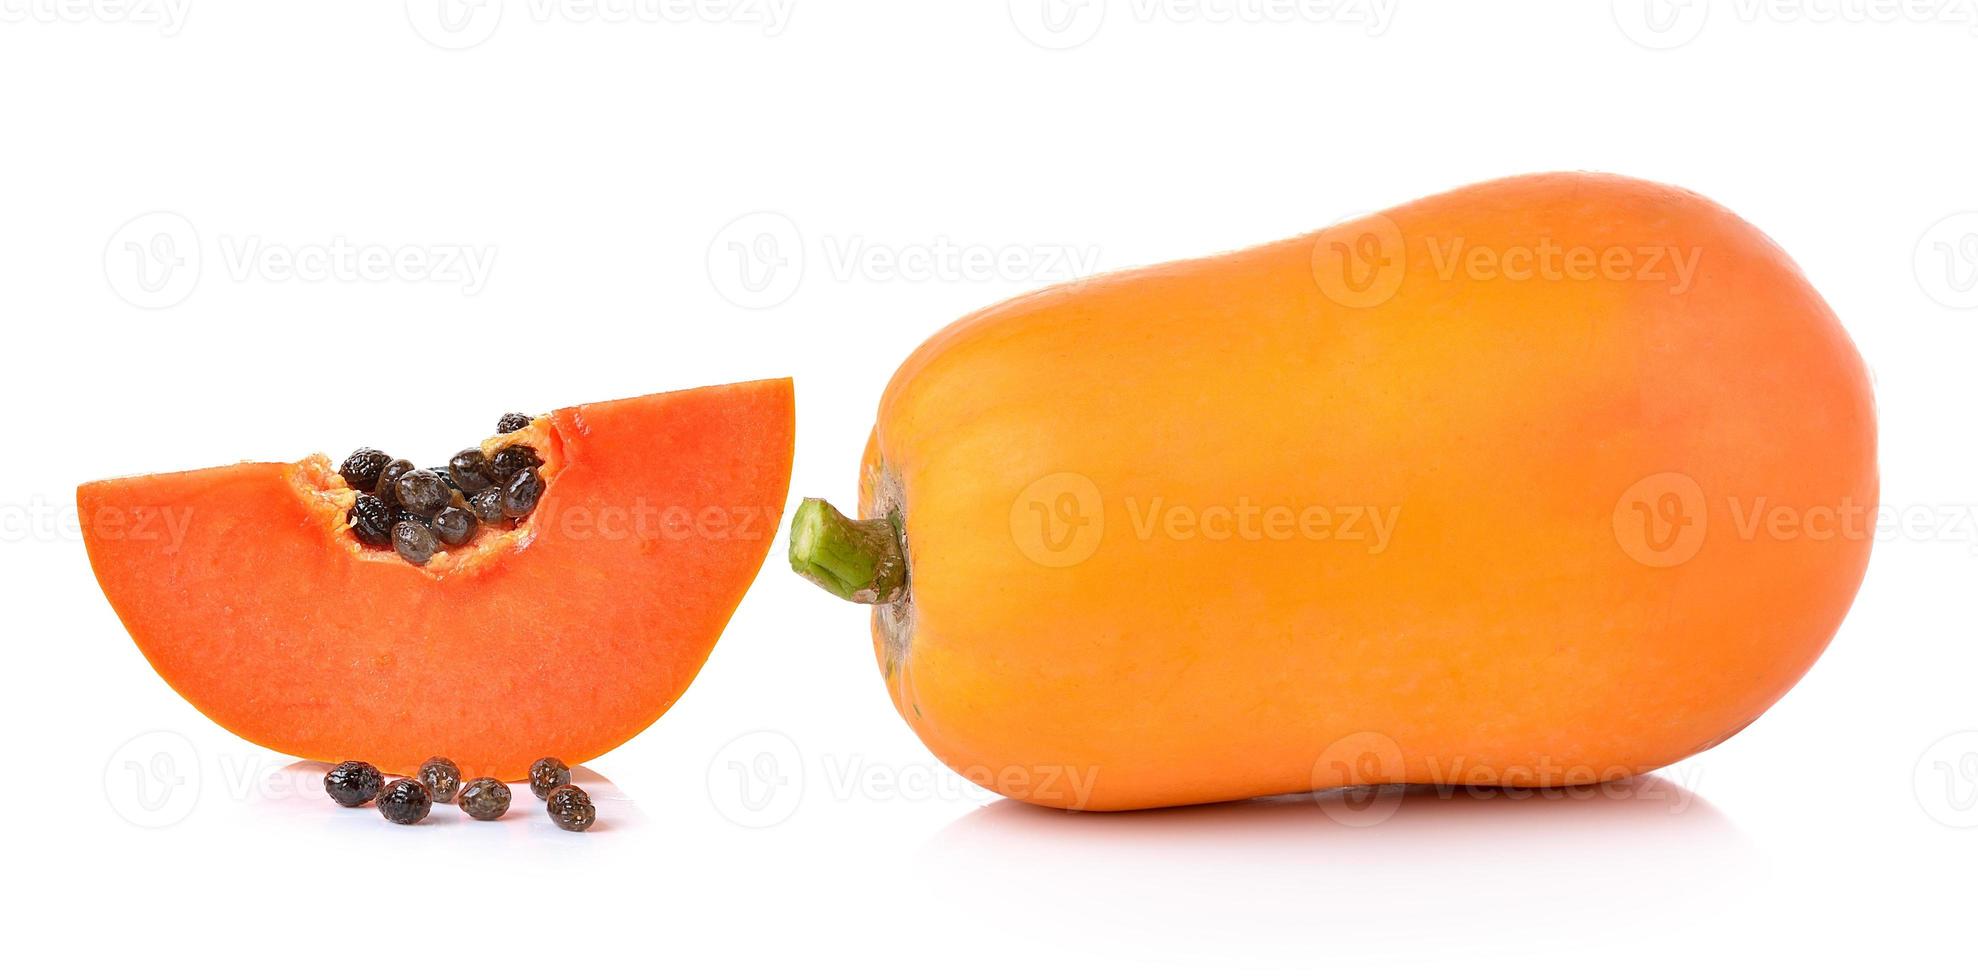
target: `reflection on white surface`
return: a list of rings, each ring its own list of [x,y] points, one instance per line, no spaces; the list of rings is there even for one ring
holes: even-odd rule
[[[1665,779],[1650,776],[1567,797],[1480,798],[1465,790],[1409,789],[1384,818],[1357,827],[1334,818],[1341,796],[1305,796],[1130,813],[1066,813],[1003,800],[961,817],[922,847],[916,870],[925,893],[1007,936],[1052,936],[1055,942],[1078,942],[1076,932],[1102,921],[1111,935],[1134,934],[1149,950],[1222,948],[1235,959],[1281,960],[1288,944],[1324,958],[1327,943],[1349,943],[1356,958],[1388,944],[1417,943],[1426,929],[1443,941],[1482,948],[1504,945],[1528,950],[1549,936],[1565,947],[1636,936],[1670,914],[1686,918],[1739,905],[1764,876],[1765,861],[1732,823],[1700,796]]]

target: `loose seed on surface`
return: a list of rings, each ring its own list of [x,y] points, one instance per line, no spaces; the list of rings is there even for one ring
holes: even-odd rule
[[[324,777],[325,790],[335,802],[344,807],[359,807],[377,798],[383,785],[382,775],[378,769],[368,763],[359,761],[345,761],[330,769]]]
[[[531,416],[521,413],[510,412],[503,415],[498,422],[496,429],[497,434],[507,434],[527,427],[534,421]]]
[[[413,824],[422,820],[430,813],[432,802],[427,786],[417,780],[397,779],[387,785],[378,799],[379,812],[389,821],[399,824]]]
[[[579,832],[585,831],[595,823],[596,810],[587,792],[574,785],[563,785],[552,790],[546,800],[546,808],[553,822],[560,828],[568,831]]]
[[[570,783],[571,777],[569,769],[560,759],[553,757],[544,757],[533,763],[530,769],[529,780],[531,790],[538,799],[546,799],[553,789]]]
[[[418,773],[418,779],[427,789],[434,802],[451,803],[460,786],[460,772],[458,766],[449,758],[436,756],[423,762]]]
[[[393,526],[392,533],[393,545],[400,557],[413,564],[420,565],[427,563],[439,547],[438,542],[431,530],[421,523],[409,519],[400,521]]]
[[[369,448],[360,448],[352,453],[340,466],[339,473],[352,488],[364,492],[370,492],[376,488],[379,476],[392,457],[380,450]]]
[[[460,809],[473,819],[485,821],[498,819],[506,812],[511,803],[512,793],[507,785],[495,778],[481,777],[467,783],[459,790],[458,803]]]

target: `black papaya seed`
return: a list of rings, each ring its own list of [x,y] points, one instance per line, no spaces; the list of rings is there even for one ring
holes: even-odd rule
[[[377,496],[366,493],[359,496],[347,515],[347,522],[357,539],[367,546],[383,548],[391,545],[391,528],[395,521],[393,508]]]
[[[475,535],[479,523],[473,513],[458,507],[450,506],[441,510],[432,520],[431,528],[434,536],[447,547],[457,547],[467,544]]]
[[[540,799],[547,799],[549,793],[557,787],[570,783],[571,779],[570,769],[557,757],[543,757],[532,763],[529,773],[529,781],[532,792]]]
[[[395,483],[397,502],[404,509],[424,517],[431,517],[447,505],[452,491],[434,471],[422,469],[414,469],[400,476]]]
[[[400,477],[417,468],[407,459],[392,459],[382,468],[377,479],[375,492],[385,502],[395,507],[400,506],[396,496],[396,484]]]
[[[492,777],[483,777],[472,780],[461,787],[458,796],[458,805],[462,811],[475,820],[485,821],[498,819],[508,810],[512,799],[512,793],[507,785]]]
[[[513,445],[498,451],[490,461],[487,470],[487,474],[495,485],[503,485],[518,472],[540,466],[541,460],[533,448],[525,445]]]
[[[435,755],[422,763],[418,773],[418,780],[424,784],[434,802],[449,803],[454,800],[460,784],[460,769],[451,759]]]
[[[520,518],[526,516],[534,510],[544,490],[544,484],[537,470],[527,469],[514,474],[503,488],[502,506],[504,514],[512,518]]]
[[[327,793],[339,806],[350,807],[361,806],[377,798],[383,787],[383,776],[376,767],[361,761],[345,761],[332,768],[324,777],[324,785]]]
[[[440,547],[432,531],[423,524],[410,520],[402,520],[393,526],[392,534],[393,546],[402,559],[416,565],[425,565]]]
[[[425,785],[417,780],[397,779],[385,787],[378,799],[379,812],[389,821],[399,824],[414,824],[424,819],[430,812],[432,803],[431,794]]]
[[[339,468],[339,473],[351,488],[364,492],[375,491],[380,474],[391,460],[390,455],[373,448],[360,448],[347,457]]]
[[[485,453],[476,447],[457,452],[449,461],[448,470],[454,483],[464,494],[471,495],[494,485],[486,471],[489,461]]]
[[[505,515],[502,507],[503,493],[501,488],[490,487],[471,496],[466,500],[467,508],[481,523],[491,524],[504,519]]]

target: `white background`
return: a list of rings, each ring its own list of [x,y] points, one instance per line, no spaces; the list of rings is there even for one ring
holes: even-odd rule
[[[1967,972],[1978,867],[1978,673],[1971,616],[1978,579],[1972,365],[1978,346],[1978,20],[1966,5],[1424,2],[1320,4],[985,2],[530,4],[0,0],[0,398],[10,419],[0,473],[8,871],[10,953],[210,973],[528,970],[681,975],[845,970],[866,974],[1503,970],[1503,953],[1626,976],[1805,966]],[[1309,801],[1116,816],[1056,814],[990,800],[945,772],[893,714],[872,660],[863,613],[795,579],[773,555],[695,687],[656,727],[591,765],[603,812],[593,835],[554,832],[524,797],[501,825],[463,825],[451,809],[413,830],[326,804],[312,770],[232,738],[183,703],[148,669],[94,586],[69,511],[74,484],[90,478],[379,445],[437,461],[503,413],[756,376],[795,375],[800,407],[794,492],[847,500],[880,388],[915,343],[967,310],[1068,276],[1247,246],[1481,178],[1580,167],[1687,185],[1734,208],[1786,247],[1848,325],[1878,380],[1885,504],[1906,521],[1884,535],[1847,626],[1811,675],[1748,732],[1612,800],[1412,800],[1376,827],[1345,827]],[[312,264],[341,250],[394,257],[396,272]],[[447,366],[445,343],[474,351],[467,367]],[[130,244],[177,263],[138,268]]]

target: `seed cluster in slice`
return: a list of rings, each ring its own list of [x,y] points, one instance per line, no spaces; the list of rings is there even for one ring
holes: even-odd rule
[[[422,566],[441,550],[468,546],[483,527],[511,527],[534,511],[546,487],[540,471],[543,461],[532,447],[518,444],[499,449],[491,456],[476,447],[457,452],[444,467],[424,468],[374,448],[360,448],[343,461],[338,472],[359,495],[347,513],[346,522],[354,538],[371,549],[393,549],[403,560]],[[507,413],[497,424],[498,436],[526,429],[533,419],[520,413]]]

